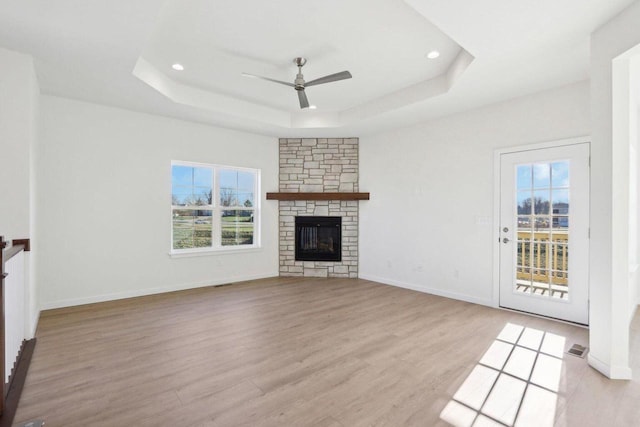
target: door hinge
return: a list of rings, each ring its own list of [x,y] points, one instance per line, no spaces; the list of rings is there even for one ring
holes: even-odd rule
[[[587,236],[589,240],[590,238],[590,226],[588,229],[588,236]]]
[[[591,167],[591,156],[589,156],[588,159],[588,166]]]

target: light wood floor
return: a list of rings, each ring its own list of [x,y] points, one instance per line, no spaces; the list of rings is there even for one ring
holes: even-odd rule
[[[587,329],[387,286],[363,280],[276,278],[44,312],[38,325],[38,341],[15,422],[44,418],[47,427],[98,426],[302,426],[333,427],[372,426],[448,426],[439,416],[463,385],[508,322],[565,337],[567,349],[572,343],[587,344]],[[561,426],[640,426],[640,382],[608,381],[579,358],[564,356],[555,406],[555,424]],[[635,319],[634,354],[640,353],[640,320]]]

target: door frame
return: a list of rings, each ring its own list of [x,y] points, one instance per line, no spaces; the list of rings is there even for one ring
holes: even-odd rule
[[[493,232],[491,233],[493,241],[493,285],[492,306],[499,309],[500,295],[500,210],[501,180],[501,155],[506,154],[550,148],[554,148],[586,143],[591,143],[591,139],[588,135],[579,137],[515,146],[500,148],[494,150],[494,180],[493,215]],[[589,198],[591,197],[591,183],[589,182]],[[590,281],[587,284],[590,295]],[[591,216],[589,211],[589,226],[590,226]],[[591,276],[587,273],[588,282]],[[589,173],[589,181],[591,181],[591,173]],[[591,209],[591,204],[589,204],[589,210]]]

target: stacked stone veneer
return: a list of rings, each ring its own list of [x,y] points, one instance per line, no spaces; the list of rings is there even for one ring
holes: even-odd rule
[[[304,200],[300,201],[279,201],[280,253],[280,276],[331,277],[347,277],[356,278],[358,274],[358,201],[319,201]],[[358,192],[358,138],[330,139],[279,139],[280,169],[280,192]],[[331,216],[342,217],[342,262],[312,261],[295,261],[295,216]]]

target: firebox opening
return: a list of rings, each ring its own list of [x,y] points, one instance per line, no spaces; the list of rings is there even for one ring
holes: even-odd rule
[[[311,217],[295,217],[295,259],[299,261],[341,261],[341,227],[342,217],[322,217],[315,216]]]

